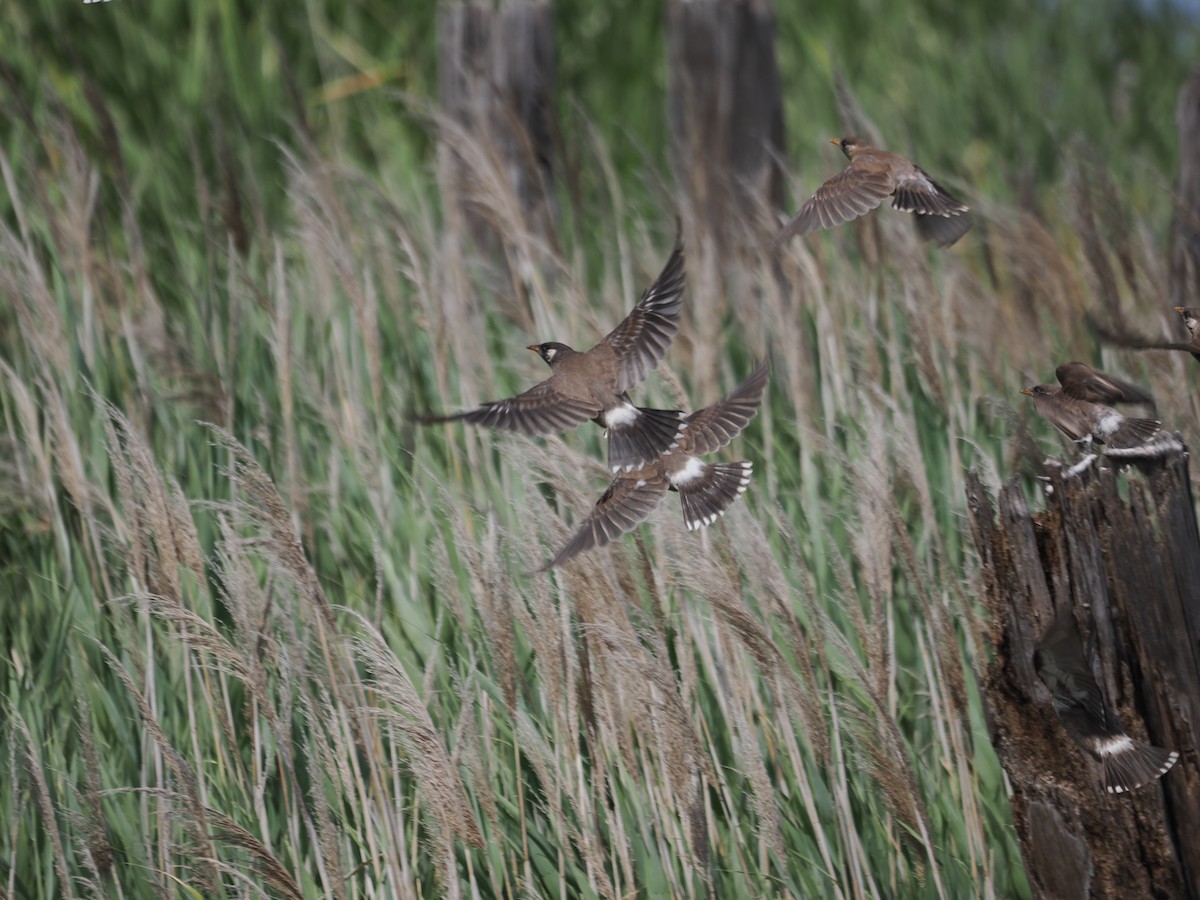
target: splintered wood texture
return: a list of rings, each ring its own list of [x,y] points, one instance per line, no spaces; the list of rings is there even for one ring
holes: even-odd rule
[[[993,658],[982,680],[992,740],[1011,783],[1014,820],[1031,884],[1041,897],[1200,897],[1200,774],[1197,769],[1197,740],[1200,735],[1200,544],[1185,452],[1118,474],[1094,467],[1065,482],[1059,470],[1049,471],[1042,512],[1030,512],[1017,479],[1003,487],[996,505],[972,471],[966,490],[973,536],[981,562],[981,585],[990,613]],[[1054,713],[1051,696],[1035,672],[1034,655],[1037,643],[1063,608],[1073,611],[1104,695],[1132,737],[1180,752],[1180,759],[1165,777],[1129,794],[1109,795],[1102,789],[1098,765],[1071,740]]]

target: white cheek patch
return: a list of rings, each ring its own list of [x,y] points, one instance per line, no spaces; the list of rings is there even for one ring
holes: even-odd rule
[[[698,479],[704,478],[706,466],[699,458],[691,457],[682,470],[670,476],[671,483],[677,487],[683,487]]]
[[[1126,735],[1120,735],[1097,741],[1096,752],[1098,756],[1111,756],[1131,749],[1133,745],[1132,739]]]
[[[605,422],[606,426],[620,429],[629,427],[635,423],[641,414],[636,407],[628,403],[609,410],[605,412]]]
[[[1102,436],[1106,437],[1117,431],[1121,425],[1123,418],[1120,414],[1114,411],[1110,411],[1102,416],[1098,421],[1096,425],[1096,431]]]

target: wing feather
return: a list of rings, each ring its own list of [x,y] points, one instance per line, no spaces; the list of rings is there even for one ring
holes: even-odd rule
[[[867,170],[851,165],[826,181],[802,207],[774,240],[776,246],[795,236],[804,234],[816,228],[831,228],[861,216],[878,207],[893,191],[895,187],[892,177],[885,171]]]
[[[1062,395],[1088,401],[1107,404],[1120,403],[1146,404],[1153,407],[1155,402],[1151,394],[1138,386],[1107,374],[1081,362],[1074,361],[1060,365],[1056,370],[1056,376],[1061,385]]]
[[[770,363],[764,360],[746,379],[725,397],[716,403],[697,411],[688,417],[681,443],[686,453],[698,456],[713,452],[728,444],[744,429],[757,413],[770,375]]]
[[[645,291],[639,302],[624,320],[603,339],[615,355],[617,371],[616,393],[622,393],[642,382],[664,356],[677,330],[685,278],[684,253],[680,234],[670,258],[653,285]]]
[[[662,475],[654,473],[647,479],[644,471],[623,474],[614,479],[577,532],[544,568],[553,568],[582,553],[607,544],[632,530],[647,518],[659,504],[668,490],[668,483]]]
[[[486,403],[475,409],[431,421],[448,421],[459,420],[495,429],[537,435],[566,431],[599,414],[601,410],[599,406],[577,398],[568,397],[556,390],[553,377],[512,398]]]

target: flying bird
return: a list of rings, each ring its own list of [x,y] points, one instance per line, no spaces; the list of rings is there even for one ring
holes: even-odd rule
[[[1055,369],[1059,386],[1040,384],[1024,389],[1022,393],[1031,397],[1038,412],[1072,441],[1089,445],[1094,441],[1114,449],[1128,449],[1144,445],[1161,430],[1162,421],[1154,418],[1125,417],[1112,406],[1117,403],[1153,404],[1152,395],[1137,386],[1108,375],[1081,362],[1067,362]]]
[[[1165,774],[1178,759],[1178,753],[1154,747],[1130,737],[1105,703],[1101,690],[1085,657],[1082,637],[1072,614],[1067,610],[1061,614],[1037,645],[1034,661],[1037,674],[1052,694],[1055,711],[1061,723],[1075,742],[1102,765],[1104,786],[1109,793],[1122,793],[1133,790]]]
[[[739,385],[723,399],[688,416],[678,448],[662,455],[652,464],[617,475],[575,535],[543,569],[553,568],[584,552],[604,545],[630,531],[647,518],[670,490],[679,493],[687,530],[695,530],[712,524],[747,487],[751,481],[752,465],[749,461],[709,464],[698,458],[716,451],[737,437],[757,413],[769,378],[770,366],[765,360]]]
[[[683,411],[640,408],[632,403],[627,391],[644,380],[663,357],[677,331],[684,280],[684,256],[681,238],[677,238],[675,249],[659,277],[625,319],[596,345],[580,353],[564,343],[550,342],[529,345],[552,369],[551,377],[513,398],[485,403],[475,409],[448,415],[420,417],[423,424],[461,420],[491,428],[536,435],[565,431],[591,419],[606,429],[609,465],[613,471],[628,471],[654,462],[663,453],[675,448],[681,438]]]
[[[890,196],[893,209],[916,214],[916,223],[922,239],[935,241],[941,247],[950,247],[971,229],[969,207],[955,198],[919,167],[900,155],[874,147],[855,137],[844,137],[830,142],[839,146],[850,161],[849,166],[825,182],[781,231],[773,243],[777,246],[797,235],[802,235],[816,228],[831,228],[857,218],[877,208]]]

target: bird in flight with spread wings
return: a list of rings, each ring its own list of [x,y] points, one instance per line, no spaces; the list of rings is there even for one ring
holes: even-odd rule
[[[644,380],[663,357],[677,331],[684,284],[684,253],[680,238],[661,274],[625,319],[590,350],[578,351],[559,341],[528,345],[551,367],[552,376],[523,393],[507,399],[485,403],[475,409],[448,415],[420,417],[423,424],[461,420],[491,428],[535,435],[563,432],[591,419],[606,429],[609,465],[613,471],[630,470],[649,464],[678,444],[684,424],[682,411],[639,408],[632,403],[627,391]]]
[[[844,137],[830,142],[839,146],[850,161],[849,166],[825,182],[784,227],[775,239],[775,246],[817,228],[831,228],[862,216],[878,207],[889,196],[894,209],[915,214],[920,237],[946,247],[953,245],[972,227],[969,208],[934,181],[924,170],[900,155],[873,147],[857,137]]]
[[[663,455],[652,464],[617,475],[574,536],[544,568],[553,568],[584,552],[605,545],[633,529],[650,515],[670,490],[678,492],[687,529],[694,530],[711,525],[748,486],[751,480],[752,464],[745,460],[729,463],[705,463],[699,457],[716,451],[738,437],[759,410],[770,372],[769,362],[764,361],[738,386],[721,400],[688,416],[679,447]]]

